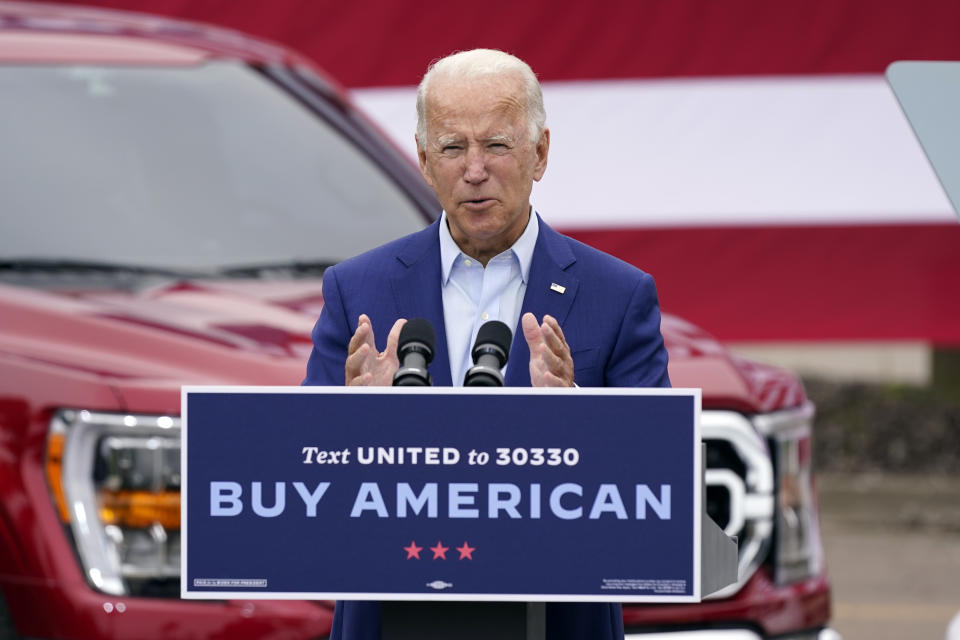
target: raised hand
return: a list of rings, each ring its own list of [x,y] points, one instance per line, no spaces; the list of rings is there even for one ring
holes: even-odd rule
[[[549,315],[545,315],[542,324],[538,324],[535,316],[528,312],[521,319],[522,329],[530,351],[530,361],[529,365],[531,385],[535,387],[560,386],[574,387],[574,366],[569,347],[566,342],[561,329],[556,319]]]
[[[397,320],[389,332],[385,352],[377,352],[372,324],[367,314],[360,314],[357,328],[350,341],[345,366],[345,380],[347,386],[392,386],[393,377],[399,367],[399,361],[397,355],[397,346],[401,329],[406,322],[403,318]]]

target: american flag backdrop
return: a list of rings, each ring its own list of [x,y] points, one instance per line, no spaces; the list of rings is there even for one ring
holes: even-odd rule
[[[243,0],[102,0],[97,5],[157,13],[233,27],[286,44],[310,56],[342,84],[413,159],[414,87],[430,61],[453,51],[483,46],[503,49],[526,59],[542,79],[552,140],[549,169],[532,194],[535,207],[550,224],[654,274],[664,309],[697,323],[721,339],[739,341],[919,340],[938,346],[960,346],[960,225],[882,74],[888,64],[899,59],[960,59],[960,3],[934,0],[646,0],[603,2],[489,0],[480,4],[427,1]]]

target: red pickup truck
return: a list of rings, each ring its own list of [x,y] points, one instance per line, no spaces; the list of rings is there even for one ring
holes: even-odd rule
[[[329,633],[333,605],[325,601],[180,601],[179,411],[181,384],[299,384],[310,347],[310,329],[322,306],[321,275],[327,265],[420,227],[437,214],[436,201],[417,173],[313,63],[284,48],[222,29],[129,13],[0,2],[0,460],[0,638],[321,638]],[[813,408],[793,375],[734,357],[698,328],[666,314],[663,324],[674,385],[703,388],[703,432],[707,445],[707,502],[710,515],[739,541],[739,582],[697,605],[624,607],[628,637],[655,639],[721,638],[731,640],[834,638],[809,454]]]

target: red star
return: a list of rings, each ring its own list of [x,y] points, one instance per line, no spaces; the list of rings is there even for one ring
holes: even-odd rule
[[[437,559],[440,558],[446,560],[446,553],[450,548],[442,546],[442,542],[438,541],[437,545],[434,547],[430,547],[430,549],[434,554],[433,559]]]
[[[474,547],[469,547],[467,542],[465,540],[461,547],[457,547],[456,549],[460,554],[459,560],[466,559],[472,560],[472,554],[475,549]]]
[[[403,548],[407,553],[407,559],[415,558],[420,560],[420,555],[419,555],[423,548],[416,545],[415,541],[411,541],[410,546],[404,547]]]

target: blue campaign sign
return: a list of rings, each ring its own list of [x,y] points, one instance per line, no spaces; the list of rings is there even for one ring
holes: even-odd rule
[[[701,484],[698,389],[515,389],[259,387],[185,387],[183,391],[183,466],[182,595],[186,598],[272,598],[686,602],[699,601]]]

